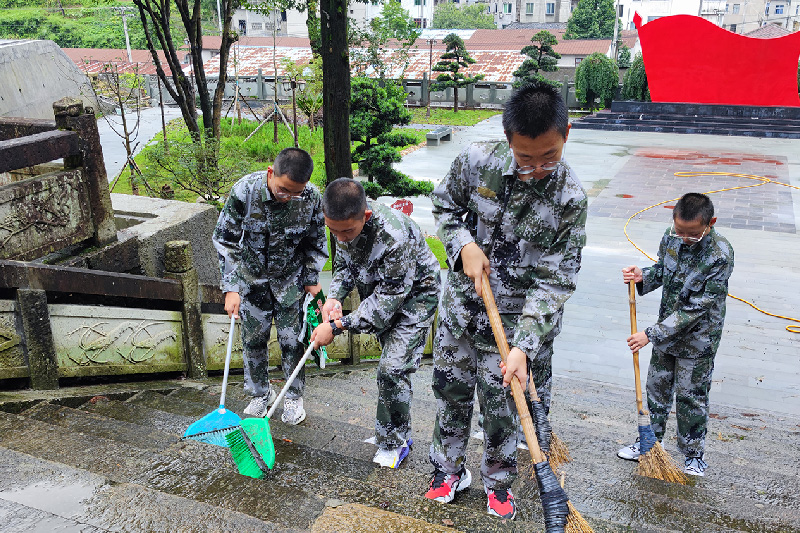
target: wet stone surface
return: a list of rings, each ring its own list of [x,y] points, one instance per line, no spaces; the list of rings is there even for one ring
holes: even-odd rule
[[[423,498],[432,470],[427,458],[435,415],[435,400],[430,389],[432,366],[426,361],[414,377],[415,394],[412,412],[414,448],[399,470],[381,469],[371,462],[375,447],[362,441],[373,433],[376,390],[374,366],[365,365],[358,371],[309,375],[305,398],[308,419],[297,427],[280,423],[280,407],[270,423],[277,456],[276,466],[261,481],[239,476],[227,449],[180,438],[187,425],[213,410],[218,402],[219,380],[158,382],[151,391],[144,385],[106,385],[104,389],[39,392],[21,391],[0,406],[0,520],[4,531],[107,531],[538,531],[544,528],[536,483],[527,473],[531,459],[520,452],[520,473],[513,487],[518,502],[518,518],[511,523],[488,515],[479,470],[482,442],[471,439],[467,449],[467,466],[473,473],[473,484],[446,506]],[[635,437],[634,393],[630,389],[556,375],[551,422],[555,432],[567,443],[574,460],[563,467],[565,486],[572,504],[596,531],[747,531],[800,531],[800,479],[797,463],[800,446],[800,418],[785,415],[719,405],[713,403],[706,457],[710,467],[705,478],[695,479],[686,487],[634,475],[634,464],[615,457],[616,450]],[[226,405],[239,414],[246,403],[239,376],[232,377]],[[672,419],[663,445],[677,460]]]

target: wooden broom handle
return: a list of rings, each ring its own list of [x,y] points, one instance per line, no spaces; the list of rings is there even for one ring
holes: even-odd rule
[[[511,383],[511,389],[513,397],[520,419],[531,457],[534,463],[538,464],[547,460],[539,445],[534,426],[525,398],[523,388],[517,377],[513,375]],[[507,363],[509,348],[502,323],[485,270],[482,274],[482,297],[485,305],[492,329],[503,363]]]
[[[640,372],[639,361],[639,353],[638,350],[633,353],[633,364],[634,368],[637,410],[638,414],[645,414],[643,409],[642,392]],[[636,283],[632,279],[629,283],[629,299],[630,313],[631,335],[637,333],[636,300],[635,301],[636,287],[635,289]]]

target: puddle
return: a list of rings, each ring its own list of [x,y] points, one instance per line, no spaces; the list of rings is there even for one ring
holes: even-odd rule
[[[38,482],[24,488],[15,488],[0,492],[0,499],[16,503],[62,517],[69,518],[82,515],[86,510],[84,502],[94,495],[100,485],[94,484],[73,483],[61,485],[50,482]]]

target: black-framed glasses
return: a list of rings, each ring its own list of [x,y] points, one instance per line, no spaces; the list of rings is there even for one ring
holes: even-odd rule
[[[706,226],[699,236],[681,235],[676,232],[673,224],[670,228],[669,232],[669,236],[684,239],[693,243],[697,243],[701,241],[704,237],[706,233],[710,228],[710,226]]]

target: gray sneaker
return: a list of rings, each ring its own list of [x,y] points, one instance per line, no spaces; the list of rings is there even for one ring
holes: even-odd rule
[[[243,414],[254,417],[264,417],[266,414],[269,408],[274,402],[277,396],[274,390],[270,387],[269,393],[262,396],[253,397],[248,406],[244,409]]]
[[[617,452],[617,456],[623,459],[628,460],[638,461],[641,454],[640,451],[640,445],[638,437],[635,442],[630,445],[626,446],[622,448]]]
[[[697,476],[702,477],[707,467],[707,462],[706,464],[702,457],[686,457],[685,461],[685,465],[684,472],[688,475]]]
[[[284,408],[281,419],[285,423],[293,425],[300,424],[306,417],[306,413],[303,406],[303,397],[292,399],[286,398],[284,401]]]

